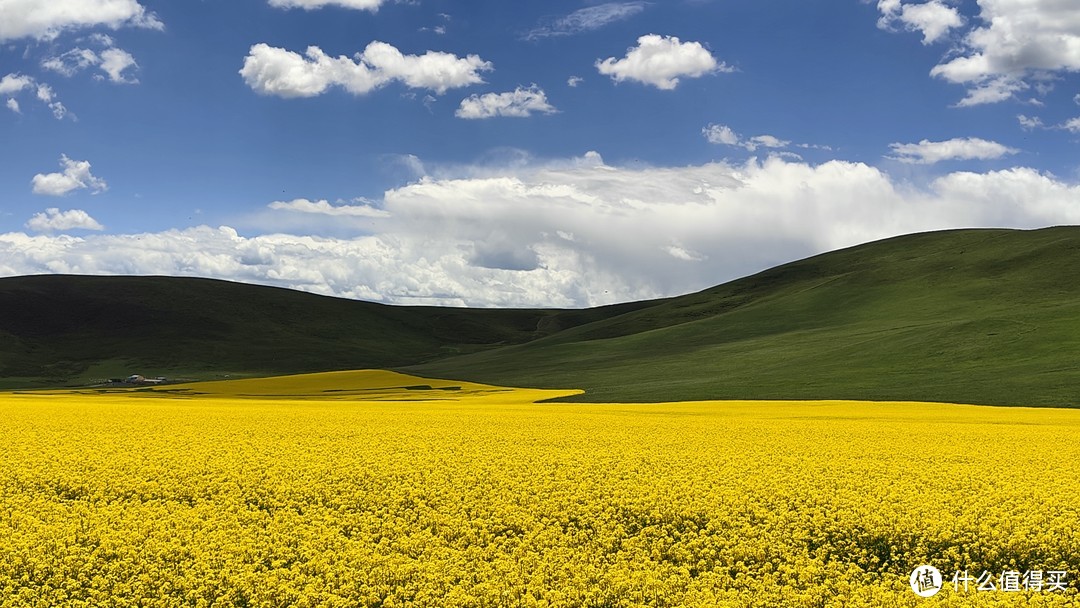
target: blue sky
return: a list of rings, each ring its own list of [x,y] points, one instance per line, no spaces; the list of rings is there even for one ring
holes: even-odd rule
[[[750,0],[694,0],[663,2],[451,2],[443,0],[244,0],[174,3],[146,0],[0,0],[0,276],[39,273],[198,275],[270,284],[383,302],[491,306],[580,306],[689,292],[807,255],[907,232],[956,227],[1033,227],[1080,222],[1080,8],[1051,0],[762,2]]]

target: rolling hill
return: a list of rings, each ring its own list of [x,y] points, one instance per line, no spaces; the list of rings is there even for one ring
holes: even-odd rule
[[[602,318],[635,310],[652,303],[631,303],[585,310],[506,310],[392,306],[316,295],[293,290],[198,278],[156,277],[41,275],[0,279],[0,388],[55,386],[139,373],[197,380],[335,370],[396,367],[497,346],[522,342]]]
[[[585,310],[497,310],[394,307],[205,279],[47,276],[0,279],[0,381],[9,387],[53,385],[132,370],[200,378],[372,367],[392,368],[414,374],[505,385],[586,389],[579,401],[651,401],[737,398],[925,400],[992,404],[1073,406],[1080,401],[1080,227],[1060,227],[1040,230],[958,230],[904,236],[819,255],[689,295]]]

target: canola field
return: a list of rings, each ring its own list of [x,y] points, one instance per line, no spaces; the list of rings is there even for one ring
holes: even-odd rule
[[[102,606],[521,607],[543,606],[1080,606],[1080,411],[913,403],[825,402],[708,402],[645,404],[537,403],[571,391],[519,390],[366,371],[158,387],[117,392],[61,391],[0,395],[0,607]],[[922,563],[941,570],[940,591],[927,599],[914,594],[908,577]]]

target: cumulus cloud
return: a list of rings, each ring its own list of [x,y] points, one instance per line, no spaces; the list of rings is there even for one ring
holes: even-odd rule
[[[1074,117],[1064,122],[1060,127],[1073,133],[1080,133],[1080,117]]]
[[[91,174],[91,164],[87,161],[75,161],[62,154],[60,161],[63,172],[35,175],[32,180],[34,194],[53,196],[62,196],[74,191],[82,189],[88,189],[95,194],[107,190],[107,182]]]
[[[1039,94],[1046,94],[1048,82],[1062,74],[1080,72],[1080,20],[1075,3],[1065,0],[978,0],[978,17],[963,36],[957,48],[948,53],[947,59],[931,70],[931,75],[967,87],[967,95],[956,105],[967,106],[995,103],[1015,98],[1017,93],[1034,87]],[[886,26],[898,22],[924,33],[924,44],[940,39],[949,30],[964,25],[956,9],[936,0],[921,4],[905,4],[898,0],[880,0],[878,5],[883,15],[881,23]]]
[[[31,38],[39,40],[52,40],[64,31],[103,26],[115,29],[123,27],[137,27],[161,30],[164,26],[158,18],[135,0],[3,0],[0,5],[3,9],[3,16],[0,20],[0,42],[24,38]]]
[[[1080,223],[1080,187],[1026,167],[984,173],[952,172],[918,187],[863,163],[836,161],[814,164],[777,157],[679,167],[619,167],[606,164],[597,153],[579,158],[501,166],[456,167],[387,191],[376,205],[390,215],[379,220],[377,233],[332,237],[277,233],[241,237],[235,229],[202,227],[132,235],[93,234],[89,236],[0,234],[0,274],[69,273],[205,276],[293,287],[314,292],[395,303],[491,306],[582,306],[679,294],[700,289],[795,259],[880,238],[928,230],[963,227],[1033,227]]]
[[[288,98],[318,96],[333,86],[339,86],[355,95],[363,95],[391,82],[398,81],[411,88],[428,89],[440,94],[451,88],[462,87],[483,82],[480,72],[492,70],[492,64],[475,55],[459,57],[449,53],[429,51],[422,55],[406,55],[390,44],[374,41],[361,52],[351,57],[342,56],[331,57],[316,46],[309,46],[303,56],[295,52],[261,43],[252,46],[240,72],[248,86],[258,93]]]
[[[572,88],[574,88],[581,84],[584,80],[583,78],[576,76],[570,76],[567,81],[567,85]]]
[[[956,138],[944,141],[933,142],[925,139],[917,143],[891,143],[890,147],[895,155],[888,158],[911,164],[930,164],[950,160],[988,160],[1000,158],[1006,155],[1015,154],[1018,150],[1008,147],[996,142],[972,137],[968,138]]]
[[[462,100],[459,107],[455,113],[456,117],[467,119],[480,119],[496,117],[528,117],[535,113],[550,114],[558,111],[549,103],[543,90],[534,85],[528,88],[520,87],[511,92],[474,95]]]
[[[611,23],[629,18],[643,11],[648,3],[641,1],[630,1],[628,2],[610,2],[580,9],[567,15],[548,20],[527,33],[524,38],[530,40],[551,37],[566,36],[599,29]]]
[[[269,0],[270,6],[287,9],[294,8],[299,8],[307,10],[312,10],[322,8],[328,6],[333,6],[352,9],[365,10],[375,12],[386,0]]]
[[[609,75],[614,81],[633,80],[665,90],[675,89],[681,77],[697,78],[713,72],[730,72],[734,69],[719,61],[699,42],[681,42],[679,38],[650,34],[639,37],[637,46],[629,48],[626,55],[620,59],[612,57],[602,60],[598,60],[595,64],[601,74]]]
[[[741,147],[753,152],[760,148],[782,148],[792,145],[790,141],[780,139],[771,135],[761,135],[743,138],[728,126],[717,124],[710,124],[702,129],[703,136],[711,143],[715,144]],[[800,144],[800,147],[813,147],[808,144]]]
[[[58,208],[48,208],[45,212],[36,214],[26,223],[26,227],[34,231],[41,232],[65,231],[75,229],[101,231],[105,228],[86,212],[79,209],[73,209],[61,212]]]
[[[6,99],[6,107],[10,110],[16,113],[21,113],[21,109],[19,104],[17,100],[13,98]]]
[[[326,200],[312,201],[301,197],[288,202],[276,201],[267,205],[270,209],[329,216],[374,217],[389,217],[388,213],[369,204],[351,205],[347,204],[337,205],[332,205]]]
[[[924,45],[933,43],[945,36],[952,29],[961,27],[965,21],[956,8],[948,6],[939,0],[933,0],[923,3],[903,3],[899,0],[879,0],[878,7],[882,14],[878,22],[880,28],[890,30],[899,25],[909,31],[918,31],[922,33]]]

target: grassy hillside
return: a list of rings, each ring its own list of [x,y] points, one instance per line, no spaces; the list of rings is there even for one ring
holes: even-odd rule
[[[139,373],[198,379],[364,368],[388,368],[519,342],[648,305],[636,303],[586,310],[512,310],[399,307],[314,295],[292,290],[194,278],[156,277],[104,277],[48,275],[0,279],[0,388],[47,386],[83,383],[90,379]]]
[[[1064,227],[1036,231],[974,230],[940,232],[906,236],[813,257],[697,293],[571,329],[526,344],[409,367],[413,373],[510,385],[584,388],[587,392],[576,400],[648,401],[726,398],[767,399],[909,399],[993,404],[1080,405],[1080,228]]]
[[[586,389],[577,400],[662,401],[697,399],[875,399],[1070,406],[1080,404],[1080,227],[1063,227],[1035,231],[961,230],[904,236],[801,260],[700,292],[675,298],[584,310],[485,310],[397,307],[318,296],[282,289],[186,278],[41,276],[0,279],[0,387],[51,386],[135,372],[197,379],[364,368],[392,368],[420,375],[511,386]]]

